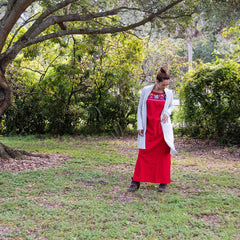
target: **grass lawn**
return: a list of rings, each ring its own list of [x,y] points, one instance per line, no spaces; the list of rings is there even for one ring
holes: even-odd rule
[[[165,193],[157,193],[157,184],[142,183],[140,189],[134,193],[127,192],[137,156],[136,138],[84,137],[38,138],[33,136],[1,138],[1,141],[8,146],[34,152],[47,153],[51,156],[40,164],[36,165],[33,159],[24,161],[18,160],[22,167],[23,171],[2,169],[0,173],[0,239],[99,239],[200,239],[240,239],[240,190],[239,186],[240,174],[240,159],[236,158],[229,158],[224,149],[199,148],[199,143],[184,144],[181,139],[177,139],[176,143],[179,153],[172,157],[172,182]],[[57,162],[57,154],[68,156]],[[43,167],[53,160],[56,162],[45,169]]]

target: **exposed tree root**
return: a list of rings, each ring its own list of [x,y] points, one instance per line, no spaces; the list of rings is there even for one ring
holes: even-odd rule
[[[0,144],[0,158],[4,159],[8,159],[12,158],[17,159],[24,159],[24,156],[30,156],[44,158],[48,158],[48,156],[47,155],[39,154],[34,154],[23,150],[19,150],[8,147],[5,145],[1,143]]]

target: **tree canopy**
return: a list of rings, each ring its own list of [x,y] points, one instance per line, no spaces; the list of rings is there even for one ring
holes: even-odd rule
[[[0,116],[4,113],[11,103],[12,95],[12,91],[5,77],[6,68],[17,56],[24,49],[38,43],[53,39],[54,41],[58,41],[60,37],[64,38],[69,35],[87,35],[114,34],[120,32],[128,31],[132,29],[136,29],[148,23],[153,27],[157,27],[163,30],[167,28],[170,31],[181,31],[177,27],[180,23],[187,26],[192,20],[193,13],[201,14],[210,18],[216,17],[232,19],[239,12],[240,0],[196,0],[192,1],[188,0],[153,0],[149,1],[145,0],[131,0],[133,1],[121,0],[100,1],[92,0],[66,0],[62,1],[46,0],[39,1],[29,0],[11,0],[7,1],[1,0],[0,5],[0,90]]]
[[[135,28],[153,20],[159,16],[168,14],[174,7],[178,13],[178,5],[184,0],[166,1],[152,1],[151,3],[146,1],[128,1],[124,0],[120,1],[80,1],[76,0],[54,1],[49,0],[45,1],[21,0],[0,1],[1,16],[0,25],[0,87],[5,98],[1,98],[0,109],[0,116],[4,113],[11,103],[12,96],[12,92],[4,75],[8,65],[17,55],[21,50],[34,44],[48,40],[75,34],[100,34],[113,33],[125,31]],[[131,14],[131,17],[126,21],[125,15]]]

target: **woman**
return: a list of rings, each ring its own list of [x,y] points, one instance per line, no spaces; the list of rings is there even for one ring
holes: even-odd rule
[[[170,182],[171,154],[175,153],[173,130],[170,117],[173,109],[173,96],[172,91],[166,88],[169,84],[170,80],[170,76],[165,67],[161,67],[157,75],[155,85],[148,86],[143,88],[142,91],[139,103],[137,116],[138,134],[138,144],[139,152],[132,181],[128,191],[133,192],[137,190],[140,186],[140,182],[146,182],[159,183],[158,191],[160,192],[165,191],[167,186]]]

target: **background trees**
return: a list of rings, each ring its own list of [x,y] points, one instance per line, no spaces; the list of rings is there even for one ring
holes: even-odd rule
[[[222,37],[221,33],[226,26],[234,26],[238,18],[240,2],[234,0],[228,1],[200,0],[190,1],[186,0],[164,1],[79,1],[75,0],[57,1],[19,1],[1,2],[0,39],[0,85],[1,89],[0,100],[0,114],[4,114],[11,102],[14,93],[13,104],[5,115],[6,131],[18,133],[70,133],[79,131],[84,132],[111,132],[115,134],[123,134],[131,124],[133,128],[136,121],[135,115],[138,99],[138,91],[142,84],[151,83],[160,64],[167,65],[171,72],[173,81],[171,87],[177,90],[181,83],[181,78],[187,71],[187,53],[190,48],[183,42],[191,38],[192,55],[190,59],[205,62],[213,61],[212,52],[223,58],[226,51],[230,58],[236,58],[237,47],[228,48],[229,43],[233,43],[233,28]]]
[[[142,41],[130,35],[126,39],[125,35],[120,33],[113,36],[108,35],[102,36],[88,36],[72,38],[65,47],[64,56],[56,45],[60,44],[51,43],[44,51],[45,46],[42,46],[42,54],[30,61],[22,61],[23,55],[19,56],[9,70],[8,75],[14,90],[14,101],[7,114],[5,119],[7,128],[7,132],[26,133],[73,133],[80,129],[89,133],[93,132],[95,133],[112,131],[117,134],[123,134],[123,131],[129,123],[135,124],[135,114],[138,95],[138,80],[141,74],[141,66],[143,55],[143,46]],[[38,71],[41,63],[43,63],[42,72]],[[14,78],[14,76],[21,76],[21,78]]]
[[[4,95],[0,105],[0,116],[4,113],[11,103],[12,92],[4,75],[7,67],[20,51],[27,47],[47,40],[74,34],[101,34],[123,32],[143,25],[148,22],[152,21],[157,17],[166,13],[175,7],[184,0],[177,0],[168,2],[164,4],[158,1],[150,3],[140,2],[114,1],[107,2],[103,1],[80,1],[76,0],[52,1],[47,0],[38,2],[25,0],[2,2],[1,6],[2,14],[0,21],[0,82],[0,86]],[[125,14],[132,14],[137,16],[122,22],[121,16]],[[175,13],[178,14],[178,8]]]

